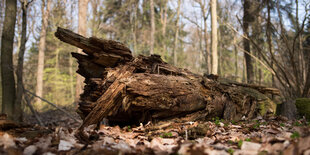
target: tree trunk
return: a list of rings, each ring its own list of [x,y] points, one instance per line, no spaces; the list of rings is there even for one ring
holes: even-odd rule
[[[310,36],[308,36],[305,41],[304,45],[306,46],[304,48],[303,46],[304,54],[305,67],[306,73],[307,71],[305,85],[303,90],[302,97],[310,97]]]
[[[207,15],[203,4],[203,7],[201,3],[200,6],[201,4],[201,9],[203,14],[204,28],[204,32],[205,48],[205,53],[206,69],[206,73],[209,74],[211,69],[210,65],[211,63],[210,53],[209,50],[208,37],[207,22]]]
[[[150,14],[151,18],[151,34],[150,38],[151,36],[150,41],[150,54],[154,54],[154,49],[155,33],[155,21],[154,8],[154,4],[153,0],[150,0],[150,10],[151,16]]]
[[[19,120],[17,121],[22,121],[22,111],[21,104],[24,92],[23,87],[23,66],[24,60],[25,46],[27,39],[26,40],[27,24],[27,11],[29,3],[26,1],[22,1],[21,5],[22,9],[22,23],[21,40],[20,47],[18,55],[18,63],[16,72],[17,82],[17,91],[15,105],[15,111],[16,115],[15,117]]]
[[[1,45],[1,67],[2,87],[2,112],[7,114],[10,120],[14,120],[14,115],[15,115],[14,111],[15,95],[16,90],[15,87],[14,73],[13,66],[13,60],[12,60],[14,37],[15,25],[16,19],[17,1],[15,0],[6,0],[5,17],[3,25],[3,29]]]
[[[0,2],[0,15],[1,13],[0,20],[0,37],[1,35],[0,40],[0,49],[1,47],[2,33],[3,23],[3,19],[4,21],[2,14],[3,16],[5,8],[4,4],[5,6],[4,2],[6,1],[3,0],[1,1]],[[2,83],[1,74],[0,77],[0,105],[2,105]],[[0,63],[0,74],[1,72],[1,68],[2,68]],[[0,57],[1,59],[1,55],[0,53]]]
[[[216,5],[217,1],[215,0],[211,0],[210,4],[211,10],[211,32],[212,30],[211,37],[211,45],[212,61],[211,65],[212,65],[211,69],[211,73],[214,74],[218,74],[218,56],[217,47],[218,43],[217,34],[217,18]]]
[[[269,53],[273,53],[272,41],[271,34],[272,34],[271,31],[272,33],[271,26],[271,16],[270,12],[271,8],[270,4],[271,5],[269,0],[267,2],[267,27],[266,32],[268,47]],[[272,85],[274,88],[275,84],[275,79],[273,73],[272,75]],[[273,59],[271,59],[271,68],[273,68]]]
[[[168,16],[167,11],[168,7],[167,2],[166,0],[163,1],[164,5],[163,15],[162,19],[163,17],[162,22],[162,37],[164,38],[166,37],[166,33],[167,17]],[[163,49],[162,54],[165,54],[167,47],[166,43],[167,42],[163,41]]]
[[[45,54],[46,42],[46,37],[48,22],[51,0],[47,0],[46,10],[45,7],[45,0],[42,0],[42,23],[40,35],[39,46],[38,63],[37,76],[36,95],[42,97],[43,97],[43,83],[44,65]],[[37,103],[41,103],[41,100],[39,99],[36,100]]]
[[[104,117],[108,117],[110,124],[126,125],[144,123],[151,121],[187,116],[191,117],[191,121],[210,119],[216,117],[220,117],[229,120],[239,120],[243,117],[250,118],[256,117],[258,114],[265,115],[267,110],[269,112],[275,112],[274,103],[266,96],[261,93],[274,93],[279,94],[278,90],[255,85],[244,84],[222,80],[215,77],[202,76],[192,73],[188,70],[175,67],[163,61],[158,55],[133,57],[130,50],[124,45],[116,41],[99,39],[94,37],[86,38],[71,31],[60,28],[55,32],[56,37],[65,42],[83,49],[84,54],[72,53],[73,57],[77,59],[79,64],[79,68],[77,72],[86,78],[84,92],[81,96],[78,109],[80,115],[84,121],[80,128],[77,136],[83,140],[88,140],[83,133],[83,129],[89,125],[99,123]],[[263,111],[260,111],[261,106],[266,106]]]
[[[79,10],[78,15],[79,19],[78,24],[78,33],[84,36],[86,36],[86,32],[87,20],[86,21],[87,15],[87,10],[88,0],[79,0]],[[76,81],[75,98],[75,102],[78,102],[80,97],[80,95],[83,91],[84,83],[83,85],[84,78],[82,76],[78,75],[77,74]],[[82,53],[82,49],[78,49],[78,53]]]
[[[235,64],[235,72],[234,77],[235,75],[235,81],[238,81],[238,68],[239,70],[238,65],[238,56],[237,43],[235,35],[234,37],[234,41],[233,39],[234,43],[234,50]]]
[[[249,37],[249,25],[251,16],[250,12],[250,8],[251,4],[249,0],[244,0],[244,5],[243,3],[244,10],[243,23],[243,27],[244,35],[248,37]],[[245,60],[246,64],[246,68],[247,82],[249,83],[253,83],[254,81],[253,65],[252,63],[251,56],[245,52],[244,55]],[[251,53],[250,45],[250,41],[247,38],[243,38],[243,40],[244,50],[248,52],[249,53]]]
[[[180,12],[181,0],[178,0],[177,12],[177,16],[176,25],[175,24],[176,28],[175,36],[174,40],[175,38],[174,42],[173,57],[174,63],[172,64],[177,65],[177,49],[178,43],[179,27],[179,20]]]

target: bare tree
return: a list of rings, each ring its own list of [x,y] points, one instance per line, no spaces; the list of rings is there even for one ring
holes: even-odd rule
[[[40,35],[39,46],[38,63],[37,76],[36,95],[42,97],[43,97],[43,77],[44,65],[46,42],[46,35],[48,23],[49,14],[51,2],[51,0],[47,0],[47,4],[45,7],[45,0],[42,0],[42,5],[41,9],[42,13],[42,23]],[[37,98],[36,102],[41,102],[41,100]]]
[[[17,7],[17,0],[6,0],[5,17],[3,25],[3,29],[1,45],[1,66],[2,88],[2,112],[7,114],[9,119],[13,120],[14,118],[14,112],[15,94],[16,90],[15,88],[15,84],[13,66],[13,60],[12,60],[14,36],[15,28],[16,17]]]
[[[211,32],[212,30],[211,37],[211,43],[212,61],[211,65],[212,63],[211,73],[214,74],[218,74],[218,56],[217,47],[218,43],[217,34],[217,18],[216,5],[217,1],[215,0],[211,0],[210,4],[211,10]]]
[[[246,72],[247,82],[249,83],[253,83],[254,81],[253,65],[252,62],[251,57],[248,53],[250,52],[251,54],[250,43],[249,39],[245,38],[244,37],[243,42],[244,50],[248,52],[243,54],[245,55],[244,56],[246,64]],[[250,10],[251,5],[250,0],[244,0],[243,7],[244,11],[243,9],[243,31],[245,36],[249,36],[249,24],[252,17]]]
[[[18,56],[18,63],[16,73],[17,81],[16,98],[14,108],[15,106],[15,117],[18,119],[16,120],[22,121],[22,113],[21,104],[23,96],[23,69],[24,59],[25,47],[27,40],[27,13],[28,7],[32,1],[32,0],[29,2],[26,0],[20,0],[21,4],[22,12],[22,24],[21,37],[21,41]]]
[[[207,75],[211,70],[211,61],[209,49],[208,38],[207,21],[207,20],[209,13],[210,12],[206,11],[210,9],[206,8],[207,7],[206,2],[206,0],[195,0],[195,2],[197,2],[199,4],[202,15],[204,27],[204,34],[205,50],[205,54],[204,52],[205,57],[206,67],[205,67]]]
[[[79,19],[78,24],[78,33],[81,35],[86,36],[86,31],[87,27],[86,21],[87,23],[86,17],[87,19],[87,10],[88,0],[79,0],[79,8],[78,15]],[[76,83],[75,96],[75,100],[77,103],[78,99],[79,101],[80,95],[83,91],[83,84],[84,78],[82,76],[78,75],[77,76]],[[78,49],[78,53],[82,53],[82,49]]]
[[[167,19],[168,14],[167,13],[168,8],[167,1],[168,0],[162,0],[163,5],[164,4],[161,9],[161,16],[162,32],[162,37],[165,38],[166,36]],[[166,53],[166,46],[167,46],[165,42],[163,40],[163,48],[162,55],[165,51]]]
[[[179,28],[179,20],[180,12],[181,0],[178,0],[177,12],[177,16],[176,25],[175,24],[176,28],[175,37],[174,44],[173,55],[174,65],[177,65],[177,46],[178,42]]]

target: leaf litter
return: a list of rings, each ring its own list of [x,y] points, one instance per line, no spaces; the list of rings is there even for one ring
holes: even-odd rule
[[[253,120],[245,120],[237,122],[233,122],[222,120],[215,118],[209,121],[201,122],[189,122],[177,120],[163,121],[155,123],[151,123],[120,127],[114,126],[100,125],[99,129],[95,130],[95,126],[91,126],[85,130],[90,140],[89,144],[80,143],[74,135],[78,127],[68,118],[62,118],[61,122],[68,122],[66,126],[48,125],[47,127],[43,127],[36,125],[17,125],[5,130],[1,128],[0,135],[0,154],[22,154],[26,155],[41,154],[47,155],[60,154],[164,154],[196,154],[209,154],[213,155],[220,154],[222,155],[229,154],[239,155],[244,154],[300,154],[310,155],[310,124],[305,119],[292,121],[280,116],[276,117],[272,116],[264,119],[259,117]]]

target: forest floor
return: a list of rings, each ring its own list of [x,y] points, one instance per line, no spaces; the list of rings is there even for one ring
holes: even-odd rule
[[[23,154],[27,155],[36,154],[43,154],[47,155],[58,154],[196,154],[297,154],[303,154],[310,155],[310,123],[304,120],[290,121],[282,117],[257,118],[253,120],[243,120],[239,122],[230,122],[215,118],[211,121],[201,122],[192,122],[164,121],[155,124],[149,123],[138,126],[125,126],[125,127],[101,125],[99,130],[93,130],[93,125],[86,129],[91,141],[89,144],[81,144],[74,136],[76,130],[80,124],[74,121],[59,111],[55,110],[51,110],[40,115],[47,127],[35,125],[35,119],[29,116],[26,120],[29,124],[14,124],[0,118],[0,154]],[[72,114],[76,115],[72,109]]]

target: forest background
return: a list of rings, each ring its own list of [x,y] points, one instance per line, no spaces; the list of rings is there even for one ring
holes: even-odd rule
[[[22,88],[34,93],[59,106],[74,105],[74,101],[77,101],[82,90],[83,79],[75,73],[77,69],[77,64],[70,53],[79,50],[60,41],[53,35],[58,27],[67,28],[87,37],[94,36],[100,38],[116,40],[126,44],[131,50],[134,56],[156,54],[160,55],[164,61],[189,70],[198,74],[217,74],[222,77],[240,82],[275,87],[281,90],[282,100],[289,100],[301,97],[309,97],[310,83],[310,2],[306,0],[301,1],[275,0],[245,0],[239,1],[231,0],[114,0],[19,0],[16,4],[16,21],[13,45],[13,67],[9,68],[2,67],[8,57],[2,53],[1,58],[1,69],[3,78],[3,68],[14,74],[17,84],[11,84],[14,91],[13,101],[8,99],[8,94],[0,89],[2,109],[10,102],[19,102],[22,111],[29,112],[28,108],[23,103],[23,97],[19,97],[19,80],[23,81]],[[4,31],[6,3],[12,2],[3,0],[0,3],[0,37]],[[37,110],[42,111],[52,108],[40,100],[33,97],[29,99]],[[19,58],[23,58],[23,68],[19,67]],[[18,74],[24,75],[21,80]],[[24,58],[20,53],[24,50]]]

